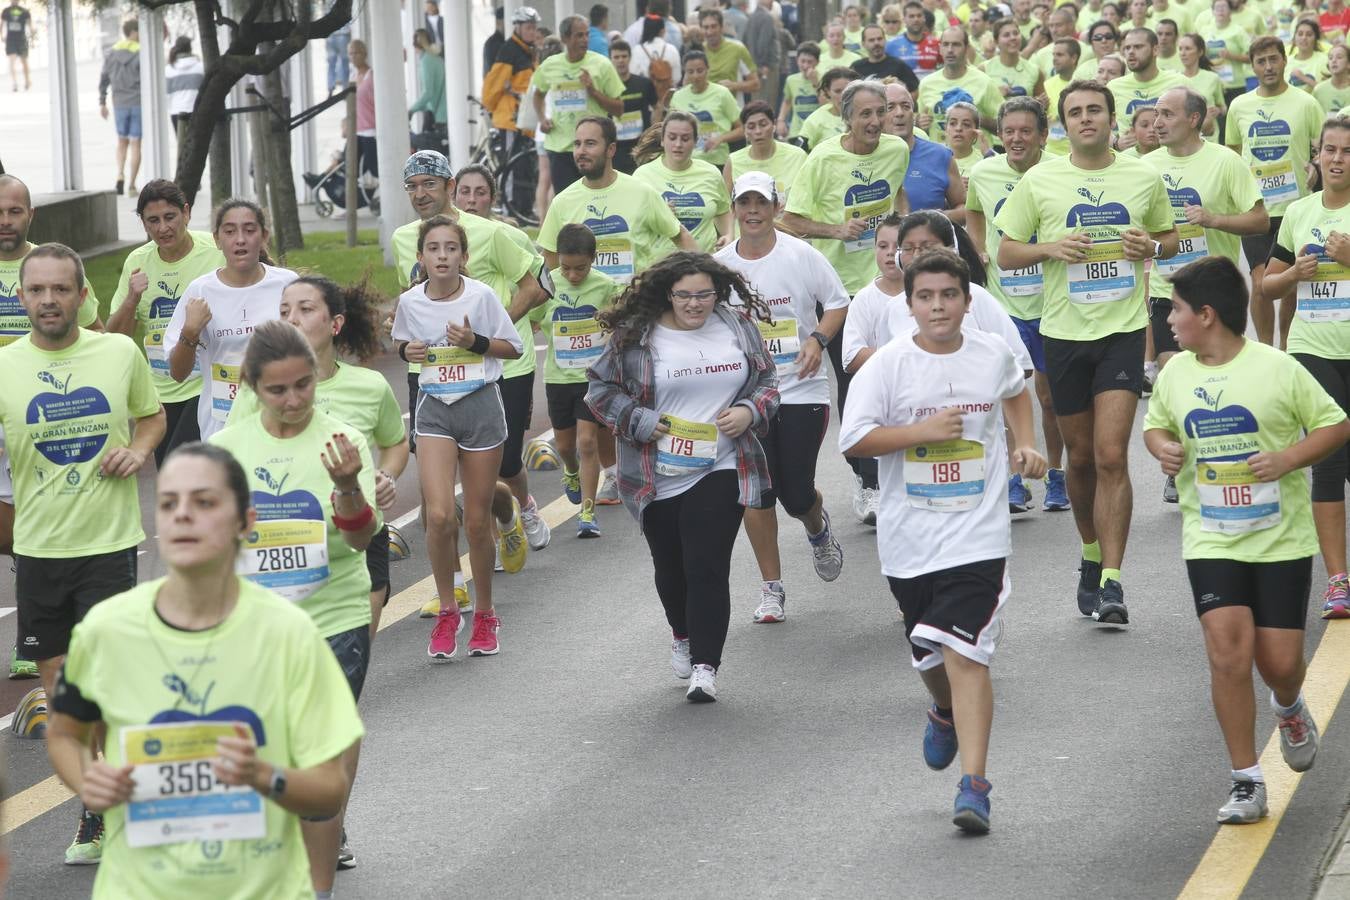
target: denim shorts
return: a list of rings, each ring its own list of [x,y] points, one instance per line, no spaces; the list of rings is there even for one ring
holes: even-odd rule
[[[115,107],[113,111],[116,130],[118,137],[138,140],[142,139],[142,111],[140,106],[133,107]]]

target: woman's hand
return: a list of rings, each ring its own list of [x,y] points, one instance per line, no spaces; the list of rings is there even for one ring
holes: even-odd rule
[[[722,411],[715,418],[714,423],[721,433],[730,438],[738,438],[749,428],[753,421],[753,413],[746,407],[742,405],[736,405]]]
[[[386,473],[381,470],[377,470],[375,479],[376,493],[376,502],[379,508],[386,511],[392,507],[397,497],[397,490],[396,481]]]
[[[216,780],[230,786],[247,786],[264,795],[268,794],[271,788],[272,766],[258,759],[256,742],[250,729],[243,724],[234,723],[235,736],[220,737],[217,742],[217,759],[212,763]]]
[[[129,801],[135,788],[135,782],[131,779],[132,766],[114,767],[99,757],[84,771],[79,793],[82,803],[91,812],[100,814],[113,807]]]
[[[326,443],[321,459],[335,486],[339,490],[349,491],[359,488],[357,476],[362,467],[359,451],[344,434],[338,433],[331,436],[331,440]]]

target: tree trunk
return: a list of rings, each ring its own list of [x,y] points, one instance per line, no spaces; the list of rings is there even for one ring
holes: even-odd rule
[[[268,191],[271,207],[273,233],[279,254],[283,259],[290,250],[303,248],[303,237],[300,224],[291,153],[291,135],[289,125],[290,103],[283,86],[281,68],[264,75],[262,88],[267,104],[282,113],[284,120],[269,112],[265,114],[269,132],[264,149],[269,155],[267,170],[268,178]]]

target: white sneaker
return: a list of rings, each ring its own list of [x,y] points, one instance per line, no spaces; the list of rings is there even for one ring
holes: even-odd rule
[[[829,582],[836,580],[842,571],[844,556],[842,547],[833,534],[828,512],[822,508],[824,527],[820,543],[814,543],[808,537],[808,545],[811,549],[814,569],[822,580]]]
[[[1288,717],[1279,716],[1277,720],[1282,755],[1286,763],[1292,771],[1303,772],[1312,768],[1319,746],[1319,733],[1318,728],[1305,702],[1300,699],[1296,711]]]
[[[785,593],[762,586],[760,602],[752,617],[752,622],[762,624],[783,622],[786,618],[785,613]]]
[[[877,523],[877,517],[879,506],[879,490],[867,488],[861,488],[862,499],[865,510],[862,520],[864,524],[875,527]]]
[[[675,675],[679,679],[690,679],[692,672],[692,665],[689,640],[676,638],[672,640],[671,657],[671,665]]]
[[[539,514],[534,498],[531,495],[528,499],[528,505],[521,508],[521,517],[523,526],[530,549],[536,551],[544,549],[549,545],[551,538],[551,530]]]
[[[715,701],[717,692],[716,681],[716,670],[705,664],[693,665],[690,683],[686,696],[687,700],[692,703],[707,703]]]
[[[854,488],[852,500],[852,508],[856,518],[860,521],[864,521],[867,514],[868,510],[863,493],[862,481],[860,477],[855,474],[853,477],[854,484]]]
[[[1228,800],[1219,809],[1217,817],[1218,824],[1253,824],[1268,815],[1267,792],[1265,782],[1256,782],[1244,775],[1236,775],[1233,780]]]
[[[622,501],[618,490],[616,476],[609,472],[605,472],[602,482],[597,494],[596,505],[620,505]]]

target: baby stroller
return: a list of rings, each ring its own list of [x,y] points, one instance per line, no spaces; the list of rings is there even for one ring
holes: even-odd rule
[[[336,209],[345,209],[346,197],[346,161],[344,155],[339,157],[327,171],[321,174],[305,173],[304,178],[309,189],[309,195],[314,205],[316,214],[322,218],[330,217]],[[357,181],[357,208],[368,207],[373,213],[378,213],[378,179],[368,173],[364,173]]]

